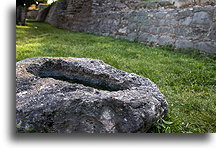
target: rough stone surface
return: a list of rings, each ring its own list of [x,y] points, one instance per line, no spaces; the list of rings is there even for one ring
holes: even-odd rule
[[[38,132],[65,133],[120,133],[145,132],[156,122],[167,113],[168,106],[166,101],[156,85],[148,79],[137,75],[121,71],[104,63],[103,61],[92,59],[78,58],[37,57],[22,60],[16,64],[16,122],[18,131],[27,132],[31,131]]]
[[[186,40],[177,40],[175,44],[177,46],[175,47],[182,48],[186,48],[193,47],[193,45],[190,41]]]
[[[198,42],[194,44],[194,48],[198,49],[204,52],[208,51],[210,53],[215,51],[215,43],[209,42]]]
[[[45,21],[48,14],[51,6],[44,8],[39,10],[37,15],[36,20],[41,21]]]
[[[215,2],[215,0],[168,0],[175,5],[175,6],[179,8],[180,7],[185,7],[199,5],[213,5]]]
[[[36,19],[36,18],[38,14],[38,10],[28,10],[27,13],[27,19]]]
[[[155,2],[151,3],[138,0],[134,1],[130,0],[123,0],[125,1],[117,0],[64,0],[52,4],[49,12],[45,20],[47,22],[57,27],[74,31],[78,31],[92,33],[100,35],[109,35],[115,37],[131,40],[136,40],[141,43],[146,44],[153,41],[157,44],[163,45],[166,44],[171,44],[175,45],[176,40],[188,40],[189,44],[191,48],[199,47],[198,50],[213,54],[216,52],[214,46],[209,46],[209,44],[215,44],[215,26],[215,15],[215,7],[211,0],[191,1],[179,0],[175,0],[175,4],[179,3],[186,4],[187,1],[192,5],[202,4],[204,6],[200,6],[185,8],[173,8],[174,4],[167,2]],[[194,46],[197,42],[201,42],[203,46]],[[180,48],[185,48],[185,44],[178,44]],[[199,48],[201,47],[208,47],[207,50]],[[165,35],[168,41],[165,41]],[[212,5],[205,5],[210,4]]]
[[[208,25],[212,22],[211,21],[209,18],[209,14],[206,12],[198,12],[194,14],[192,23],[202,24],[204,25]]]

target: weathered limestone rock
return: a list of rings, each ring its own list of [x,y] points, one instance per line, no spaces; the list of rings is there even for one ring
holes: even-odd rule
[[[148,79],[137,75],[121,71],[104,63],[103,61],[93,59],[77,58],[34,57],[16,63],[16,80],[17,84],[16,95],[16,118],[17,130],[27,132],[33,130],[37,132],[72,133],[76,132],[93,133],[120,133],[141,132],[145,132],[160,118],[167,114],[168,106],[166,101],[156,85]]]

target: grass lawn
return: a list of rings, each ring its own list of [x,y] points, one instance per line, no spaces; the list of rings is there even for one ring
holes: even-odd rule
[[[16,60],[19,61],[26,58],[38,56],[73,57],[88,58],[99,59],[117,68],[130,73],[134,73],[149,78],[158,85],[161,91],[166,97],[169,104],[169,113],[167,117],[155,125],[149,132],[186,133],[203,133],[216,132],[216,126],[215,122],[216,112],[216,90],[215,86],[216,82],[216,70],[215,59],[208,57],[201,57],[191,52],[186,53],[173,51],[171,47],[148,47],[138,43],[124,40],[84,33],[72,32],[65,30],[55,28],[48,24],[34,21],[33,20],[28,22],[28,26],[16,26]]]

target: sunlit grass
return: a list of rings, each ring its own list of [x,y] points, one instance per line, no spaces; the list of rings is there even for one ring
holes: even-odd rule
[[[161,132],[184,133],[192,132],[197,133],[214,132],[216,131],[215,120],[216,91],[215,87],[216,81],[216,68],[214,58],[204,57],[199,57],[192,53],[175,52],[169,47],[161,47],[153,48],[142,45],[141,44],[124,40],[84,33],[72,32],[65,30],[55,28],[47,24],[33,21],[29,21],[27,26],[17,26],[16,57],[17,61],[30,57],[41,56],[70,57],[90,58],[103,60],[104,62],[129,73],[135,73],[149,78],[158,85],[161,91],[166,97],[169,104],[169,113],[165,120],[171,122],[172,124],[167,125],[163,123],[162,127],[160,123],[161,130],[158,125],[152,128],[150,132]]]

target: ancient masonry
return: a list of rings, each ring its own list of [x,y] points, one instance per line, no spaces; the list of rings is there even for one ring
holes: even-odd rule
[[[206,3],[210,5],[197,6],[188,8],[178,8],[170,2],[165,1],[150,3],[143,2],[139,0],[66,0],[62,0],[62,1],[54,3],[47,9],[41,11],[37,19],[43,21],[47,22],[57,27],[67,29],[73,31],[87,32],[107,36],[113,36],[113,37],[126,39],[132,41],[137,41],[144,44],[151,43],[156,43],[160,45],[170,44],[174,45],[178,48],[189,48],[189,47],[201,50],[201,51],[213,54],[215,53],[215,10],[214,3]],[[47,14],[43,18],[39,17],[43,12]]]

